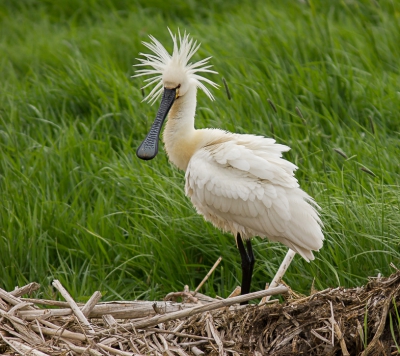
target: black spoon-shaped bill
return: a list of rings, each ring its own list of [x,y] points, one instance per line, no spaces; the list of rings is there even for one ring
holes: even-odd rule
[[[164,88],[164,90],[160,106],[155,120],[148,134],[138,148],[136,152],[137,157],[144,160],[151,160],[157,155],[158,151],[158,144],[159,138],[161,131],[162,126],[175,99],[176,95],[176,89],[170,89]]]

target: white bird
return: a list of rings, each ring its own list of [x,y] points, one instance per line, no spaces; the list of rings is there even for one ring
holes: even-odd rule
[[[255,236],[266,237],[273,241],[279,241],[301,255],[307,261],[315,259],[312,251],[318,251],[323,245],[322,223],[317,210],[318,206],[312,198],[300,188],[294,173],[297,167],[282,157],[282,153],[290,150],[288,146],[276,143],[274,139],[255,135],[231,133],[220,129],[194,129],[197,88],[201,89],[211,100],[215,99],[204,83],[217,87],[215,83],[197,73],[216,73],[208,63],[210,57],[195,63],[188,62],[198,49],[200,45],[186,34],[175,36],[169,29],[173,42],[173,52],[171,56],[159,41],[150,35],[151,42],[142,42],[153,54],[139,54],[143,56],[137,66],[152,67],[138,70],[134,77],[150,75],[144,88],[156,84],[145,100],[153,103],[162,95],[161,104],[154,123],[145,139],[137,150],[137,157],[147,160],[154,158],[158,151],[158,140],[164,120],[168,116],[163,136],[164,146],[170,161],[181,170],[185,171],[185,193],[190,198],[198,213],[215,226],[234,235],[242,258],[242,294],[248,293],[250,289],[254,260],[250,239]]]

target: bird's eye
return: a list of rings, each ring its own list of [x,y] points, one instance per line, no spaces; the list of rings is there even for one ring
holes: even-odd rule
[[[179,84],[176,88],[176,94],[175,98],[176,100],[179,96],[179,90],[181,86],[181,84]]]

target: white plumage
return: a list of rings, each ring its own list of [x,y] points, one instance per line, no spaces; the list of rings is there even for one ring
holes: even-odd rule
[[[218,86],[210,80],[200,76],[197,72],[213,72],[207,64],[209,58],[193,64],[188,64],[190,59],[197,50],[199,46],[185,34],[183,38],[179,33],[179,47],[176,36],[171,34],[175,46],[171,57],[163,46],[153,36],[150,43],[143,43],[155,54],[142,54],[146,59],[140,59],[140,66],[149,66],[154,69],[140,69],[135,76],[148,75],[157,75],[148,79],[149,85],[158,83],[145,100],[153,102],[164,92],[176,96],[169,103],[170,107],[163,113],[160,107],[159,115],[165,116],[169,113],[163,137],[165,148],[171,162],[186,172],[185,194],[190,198],[198,213],[217,227],[246,239],[256,236],[266,237],[273,241],[279,241],[298,253],[308,261],[314,259],[312,251],[320,250],[324,238],[321,229],[322,224],[317,212],[318,206],[310,196],[300,189],[294,172],[298,167],[282,158],[282,153],[289,151],[289,147],[276,143],[274,139],[251,135],[236,134],[217,129],[209,129],[195,130],[194,125],[197,87],[203,90],[209,98],[213,99],[212,95],[202,82]],[[140,147],[137,155],[144,159],[152,159],[156,153],[151,157],[146,156],[149,152],[141,153],[144,148]],[[144,141],[153,143],[154,133]]]
[[[266,237],[273,241],[278,241],[286,245],[299,254],[308,261],[314,258],[311,250],[319,250],[322,246],[323,235],[320,227],[321,221],[314,207],[315,203],[310,196],[300,189],[294,174],[296,166],[282,158],[282,152],[288,151],[289,147],[275,143],[275,140],[258,136],[233,134],[213,129],[210,133],[219,135],[217,140],[212,140],[204,147],[197,150],[190,160],[186,172],[186,180],[185,191],[190,198],[197,211],[216,226],[226,231],[232,232],[236,236],[238,232],[245,239],[255,236]],[[220,142],[222,137],[225,142]]]

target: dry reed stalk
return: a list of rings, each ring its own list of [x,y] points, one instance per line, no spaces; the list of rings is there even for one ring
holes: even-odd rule
[[[276,356],[291,354],[306,354],[312,356],[340,354],[347,355],[354,354],[371,355],[390,354],[396,349],[393,337],[400,343],[400,335],[392,335],[388,321],[389,315],[396,318],[395,309],[400,307],[400,270],[388,278],[380,277],[370,281],[367,286],[351,289],[335,288],[317,292],[310,296],[299,298],[292,292],[289,302],[261,307],[257,305],[238,306],[229,304],[256,297],[274,289],[222,300],[206,297],[203,305],[157,302],[147,302],[145,307],[138,302],[102,303],[95,305],[87,318],[97,333],[89,334],[81,327],[85,325],[73,315],[69,302],[59,305],[68,309],[49,309],[43,314],[29,299],[19,298],[6,291],[0,291],[0,354],[15,354],[39,356],[48,355],[85,355],[100,356],[104,354],[120,356],[169,355],[189,356],[214,355],[257,355],[272,354]],[[133,319],[126,319],[126,310],[132,313],[137,306],[140,310]],[[368,314],[368,324],[364,323],[366,310]],[[154,317],[155,310],[164,313]],[[187,308],[176,312],[179,306]],[[83,306],[75,303],[82,312]],[[197,293],[195,297],[200,299],[201,293]],[[368,336],[368,346],[364,346]],[[172,304],[173,308],[163,307]],[[364,334],[363,326],[368,329]]]
[[[20,297],[25,294],[29,294],[39,289],[41,285],[35,282],[33,282],[21,287],[16,289],[8,293],[16,297]]]
[[[31,325],[32,330],[39,332],[39,331],[46,335],[57,336],[61,336],[72,340],[85,341],[87,340],[87,338],[84,334],[72,332],[64,329],[59,328],[58,330],[53,329],[51,328],[43,327],[39,328],[39,327],[35,325]]]
[[[101,343],[97,343],[97,347],[98,346],[102,349],[113,354],[121,356],[133,356],[137,356],[137,354],[135,355],[135,353],[127,352],[119,350],[116,349],[108,346]]]
[[[219,333],[218,332],[215,328],[214,325],[214,321],[211,314],[208,311],[207,313],[206,322],[211,334],[215,341],[218,346],[218,352],[220,356],[226,356],[226,351],[224,350],[224,346]]]
[[[241,293],[241,287],[239,286],[237,286],[231,293],[228,297],[229,298],[235,297],[240,295]],[[265,289],[267,289],[266,287]]]
[[[16,297],[10,293],[0,288],[0,298],[9,303],[13,306],[18,305],[20,302],[21,304],[21,299],[20,299]],[[32,307],[28,307],[28,309],[33,309]]]
[[[197,287],[194,292],[193,296],[197,295],[196,294],[207,280],[211,275],[213,272],[217,267],[222,260],[222,256],[220,256],[214,264],[210,270]]]
[[[87,332],[91,334],[94,334],[95,332],[91,325],[76,303],[65,288],[62,285],[58,280],[53,280],[52,284],[61,294],[68,303],[69,303],[70,307],[80,322],[84,324],[87,328]]]
[[[337,322],[336,321],[334,315],[333,306],[331,301],[329,301],[330,305],[331,313],[331,322],[333,326],[332,335],[332,341],[334,337],[334,334],[336,334],[338,339],[339,340],[343,356],[350,356],[349,352],[348,352],[346,344],[342,333]],[[333,340],[332,343],[333,344],[334,344]]]
[[[24,356],[28,355],[39,356],[49,356],[49,355],[26,345],[18,341],[11,338],[7,338],[1,335],[0,336],[0,337],[14,350],[19,354]]]
[[[227,299],[219,300],[215,302],[210,303],[206,305],[197,306],[190,309],[173,312],[166,315],[158,315],[146,320],[141,321],[132,323],[124,324],[120,325],[128,330],[145,328],[147,327],[154,326],[162,322],[188,317],[196,314],[221,308],[228,307],[231,305],[242,302],[263,297],[267,295],[272,295],[283,294],[287,292],[288,288],[284,286],[280,286],[262,291],[255,292]]]
[[[134,301],[130,302],[126,301],[124,302],[106,302],[97,304],[90,313],[89,318],[100,318],[104,315],[111,314],[117,319],[136,319],[136,318],[152,316],[158,313],[154,309],[154,304],[158,312],[168,313],[184,309],[192,308],[194,304],[158,301]],[[48,303],[51,301],[39,299],[23,298],[22,300],[38,304],[65,307],[65,309],[35,309],[27,311],[21,311],[21,315],[28,320],[33,320],[38,317],[59,317],[71,315],[73,314],[72,310],[67,302]],[[204,298],[204,301],[216,301],[212,298]],[[197,293],[197,296],[200,300],[199,293]]]
[[[280,266],[273,279],[269,285],[266,284],[266,288],[264,289],[274,288],[279,284],[280,284],[283,277],[286,271],[287,270],[296,254],[293,250],[289,249],[285,257]],[[259,304],[260,305],[265,303],[270,300],[268,299],[272,296],[268,295],[264,297],[263,297]]]
[[[99,301],[101,299],[102,295],[99,291],[96,291],[91,297],[86,304],[82,307],[81,311],[84,316],[87,317],[88,317],[93,309]]]
[[[104,356],[103,354],[96,350],[95,350],[89,346],[85,347],[83,347],[77,346],[70,342],[64,339],[62,339],[62,343],[63,341],[68,347],[69,348],[76,353],[81,354],[88,354],[88,353],[93,356]]]

